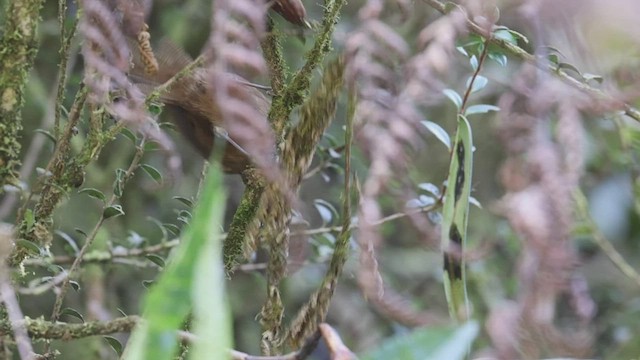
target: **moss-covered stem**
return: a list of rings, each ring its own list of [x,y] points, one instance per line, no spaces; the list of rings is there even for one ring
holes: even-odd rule
[[[286,273],[288,248],[288,224],[291,211],[291,196],[297,192],[302,173],[307,169],[315,147],[330,120],[323,117],[335,110],[329,95],[325,100],[330,100],[324,103],[322,99],[310,99],[310,109],[320,105],[321,113],[313,120],[312,113],[303,110],[302,115],[306,120],[302,119],[297,131],[292,131],[287,137],[281,151],[283,176],[283,180],[267,184],[261,202],[261,208],[258,213],[258,219],[264,224],[265,240],[269,247],[269,260],[267,266],[267,297],[260,314],[263,331],[261,345],[263,354],[279,354],[282,348],[282,321],[284,309],[280,294],[279,286]],[[274,98],[270,115],[272,124],[288,124],[290,113],[297,106],[303,103],[309,90],[313,72],[322,62],[325,56],[331,49],[331,38],[344,0],[330,1],[325,2],[325,10],[321,29],[311,50],[307,55],[307,62],[295,75],[280,97]],[[275,133],[278,139],[283,136],[288,126],[283,126],[280,133]],[[304,138],[306,134],[310,140],[304,144],[295,141]],[[326,94],[323,89],[318,93],[320,97]]]
[[[119,197],[115,192],[105,204],[104,210],[91,232],[88,234],[84,244],[78,253],[76,258],[68,271],[65,279],[62,283],[56,297],[51,317],[51,321],[56,322],[60,315],[63,301],[69,288],[70,282],[76,271],[78,270],[84,256],[92,244],[104,222],[110,216],[107,210],[115,204]],[[144,145],[145,141],[144,138],[136,148],[136,152],[127,169],[121,179],[119,179],[122,187],[132,178],[135,172],[139,167],[144,154]]]
[[[39,200],[35,207],[34,216],[35,224],[28,227],[22,215],[20,220],[19,239],[24,239],[44,246],[48,246],[52,238],[50,229],[52,224],[51,215],[64,195],[72,188],[80,186],[83,181],[85,167],[98,157],[103,147],[120,133],[124,126],[124,122],[119,122],[108,129],[103,131],[106,118],[110,116],[104,107],[90,104],[89,129],[86,140],[80,153],[76,156],[71,156],[69,144],[75,125],[80,118],[86,96],[86,90],[83,86],[79,92],[70,112],[69,119],[67,123],[47,168],[46,175],[43,179],[43,185]],[[10,264],[14,266],[20,263],[28,254],[27,249],[17,245],[10,259]],[[23,216],[25,211],[20,211]]]
[[[54,117],[54,136],[57,140],[60,134],[60,125],[67,81],[68,73],[68,64],[70,53],[71,43],[76,33],[80,13],[78,12],[70,28],[66,28],[65,23],[67,18],[66,14],[68,9],[67,8],[67,0],[59,0],[58,11],[58,17],[60,29],[61,46],[59,52],[61,57],[59,62],[57,90]]]
[[[230,225],[228,235],[224,242],[223,249],[223,255],[225,270],[227,274],[231,273],[237,264],[237,259],[242,255],[245,250],[246,244],[247,230],[255,219],[264,189],[264,182],[257,170],[252,168],[247,170],[243,176],[245,181],[246,187],[234,216]]]
[[[134,248],[123,251],[120,249],[116,252],[104,250],[93,250],[87,253],[83,258],[83,264],[91,263],[108,265],[114,262],[124,263],[128,263],[133,266],[144,267],[155,266],[148,262],[138,263],[133,260],[138,257],[144,257],[149,254],[168,252],[180,244],[180,239],[176,238],[171,240],[148,246],[139,248]],[[398,212],[382,218],[370,225],[372,226],[379,226],[388,222],[414,215],[433,211],[438,209],[442,205],[438,202],[435,204],[405,212]],[[76,257],[63,255],[45,259],[39,258],[33,258],[25,260],[23,264],[26,266],[34,266],[47,267],[53,264],[58,265],[72,264]],[[338,234],[344,231],[345,227],[341,225],[336,226],[322,227],[291,232],[291,236],[310,236],[328,233],[334,233]],[[232,270],[248,271],[261,270],[265,267],[264,264],[248,264],[235,266]],[[358,226],[357,222],[349,225],[349,229],[356,229]],[[224,240],[230,233],[220,235]],[[124,259],[132,259],[129,263]]]
[[[325,9],[322,24],[320,28],[320,32],[316,39],[312,48],[306,55],[306,61],[302,68],[294,75],[291,81],[280,97],[274,98],[274,104],[272,108],[271,117],[275,123],[286,122],[293,108],[302,104],[309,90],[312,76],[314,71],[322,62],[327,53],[331,52],[331,38],[342,7],[346,2],[346,0],[328,0],[325,4]]]
[[[137,316],[128,316],[105,322],[100,322],[96,321],[79,324],[72,324],[68,323],[47,321],[41,318],[37,319],[25,318],[22,323],[26,328],[30,337],[37,339],[62,339],[66,340],[86,338],[90,336],[105,335],[124,332],[130,332],[141,319]],[[12,327],[10,322],[4,320],[0,322],[0,336],[13,336]]]
[[[269,70],[274,103],[279,103],[286,88],[286,80],[288,76],[288,68],[284,59],[281,41],[282,36],[278,30],[274,28],[273,20],[269,17],[268,22],[268,32],[261,44],[265,60]],[[275,111],[278,107],[272,106],[270,111],[269,118],[274,133],[279,135],[276,142],[280,144],[283,138],[284,132],[288,123],[288,116],[276,116],[279,111]]]
[[[40,11],[44,0],[14,0],[7,2],[4,31],[4,35],[0,41],[0,194],[4,191],[4,185],[16,183],[17,179],[16,171],[19,164],[20,144],[18,140],[22,129],[21,111],[24,103],[24,90],[29,71],[32,67],[38,48],[36,37]]]
[[[269,71],[272,91],[275,96],[280,96],[286,85],[286,81],[288,74],[288,67],[284,59],[283,51],[281,43],[282,35],[280,31],[274,27],[273,19],[269,18],[268,21],[268,32],[262,41],[261,46]]]
[[[317,331],[318,325],[324,321],[329,307],[330,301],[348,256],[352,225],[351,198],[352,191],[351,186],[351,150],[353,139],[353,126],[356,104],[355,95],[351,95],[349,101],[346,123],[345,140],[345,154],[344,185],[342,217],[342,227],[337,239],[329,267],[318,289],[312,294],[307,302],[300,310],[288,329],[286,338],[294,348],[300,346],[304,340]]]
[[[48,247],[51,237],[49,230],[51,213],[64,193],[62,184],[64,184],[63,177],[68,170],[65,165],[66,161],[69,157],[70,143],[76,125],[80,119],[87,95],[85,87],[81,87],[77,94],[70,112],[68,121],[63,132],[57,141],[56,148],[40,180],[41,184],[35,187],[41,187],[40,196],[33,215],[34,225],[29,225],[25,217],[29,204],[36,191],[32,191],[19,212],[17,222],[19,226],[18,238],[27,240]],[[28,250],[20,246],[16,246],[10,258],[9,262],[12,266],[20,263],[28,254]]]

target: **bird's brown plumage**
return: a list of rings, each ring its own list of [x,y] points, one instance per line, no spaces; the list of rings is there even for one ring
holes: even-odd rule
[[[209,158],[216,140],[215,127],[223,127],[221,113],[215,100],[211,74],[209,68],[197,68],[190,74],[176,81],[173,86],[159,98],[165,105],[165,109],[170,115],[181,132],[203,157]],[[129,75],[133,82],[137,84],[144,93],[149,94],[155,86],[165,83],[193,61],[184,51],[168,41],[163,40],[154,52],[158,63],[158,71],[154,74],[148,74],[141,63],[139,55],[134,52],[133,63]],[[266,121],[268,111],[271,103],[260,90],[250,85],[248,81],[237,75],[228,74],[232,81],[236,81],[241,86],[233,86],[231,96],[237,99],[241,99],[257,110],[264,117],[254,121]],[[222,166],[224,171],[230,173],[240,173],[250,164],[250,160],[246,153],[236,144],[227,143],[222,159]],[[232,141],[234,134],[229,134]]]

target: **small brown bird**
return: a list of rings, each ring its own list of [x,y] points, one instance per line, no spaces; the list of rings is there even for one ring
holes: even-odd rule
[[[188,75],[176,81],[169,91],[162,95],[160,99],[165,105],[165,109],[170,115],[181,132],[205,159],[210,157],[217,136],[221,140],[226,138],[227,142],[222,159],[223,170],[228,173],[240,173],[250,164],[250,160],[246,152],[230,137],[221,128],[223,124],[220,110],[214,100],[214,92],[210,70],[206,68],[198,68]],[[142,59],[133,46],[133,65],[129,72],[129,76],[132,80],[145,94],[149,94],[155,87],[164,83],[193,61],[191,57],[173,43],[164,39],[154,51],[158,66],[158,71],[151,75],[146,71]],[[259,90],[242,77],[233,74],[229,74],[232,80],[242,85],[234,87],[241,94],[234,94],[236,98],[244,99],[264,117],[255,121],[266,121],[271,101]]]

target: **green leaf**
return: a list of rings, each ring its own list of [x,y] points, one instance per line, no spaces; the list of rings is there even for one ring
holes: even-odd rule
[[[325,200],[321,199],[314,199],[314,205],[322,219],[324,225],[330,224],[333,220],[339,216],[337,211],[333,205]]]
[[[582,76],[583,80],[589,82],[589,81],[593,81],[601,85],[604,80],[602,76],[594,74],[588,73],[583,73]]]
[[[74,232],[75,231],[79,234],[85,236],[83,237],[87,237],[87,233],[83,230],[79,228],[74,228]]]
[[[26,226],[27,233],[28,232],[30,232],[35,224],[35,216],[32,209],[27,209],[25,212],[24,219]]]
[[[170,122],[160,122],[159,125],[160,128],[167,131],[169,130],[174,131],[176,130],[176,125]]]
[[[114,182],[113,187],[114,195],[119,198],[122,196],[123,192],[123,187],[126,174],[126,171],[123,169],[116,169],[115,174],[116,172],[116,178]]]
[[[69,246],[73,251],[73,255],[77,255],[80,251],[78,246],[74,239],[70,236],[67,234],[59,230],[55,230],[54,233],[61,237]]]
[[[432,183],[421,183],[417,186],[421,189],[437,197],[441,197],[440,189],[439,187]]]
[[[26,249],[29,252],[33,254],[38,255],[42,252],[42,249],[36,244],[28,240],[22,239],[20,239],[16,241],[16,246]]]
[[[60,314],[62,315],[66,315],[77,318],[78,319],[82,322],[84,323],[84,319],[82,315],[76,310],[71,308],[64,308],[61,312]]]
[[[173,199],[177,200],[185,205],[190,208],[193,208],[193,204],[194,205],[192,200],[188,198],[179,196],[174,196]]]
[[[569,70],[574,72],[577,74],[582,76],[579,70],[574,65],[567,63],[561,62],[557,64],[558,68],[558,69],[566,71],[567,70]]]
[[[41,134],[48,138],[54,145],[57,143],[57,139],[49,132],[43,129],[35,129],[34,132],[37,133]]]
[[[470,58],[470,64],[473,70],[476,71],[478,68],[479,64],[478,59],[476,55],[472,55]]]
[[[458,110],[461,108],[463,100],[462,99],[460,95],[455,91],[451,89],[445,89],[441,92],[452,101]]]
[[[194,215],[190,225],[183,234],[181,243],[175,250],[174,255],[143,300],[143,320],[133,333],[123,357],[125,360],[140,359],[167,360],[174,358],[178,345],[177,330],[181,328],[187,316],[193,313],[193,330],[200,340],[193,345],[189,355],[194,359],[222,359],[228,357],[228,349],[232,348],[231,343],[230,313],[226,306],[224,286],[225,279],[222,262],[220,228],[224,212],[225,197],[222,187],[222,174],[216,165],[212,165],[209,170],[202,195],[194,211]]]
[[[457,45],[456,50],[466,57],[469,57],[469,55],[467,51],[465,50],[463,46],[458,46]]]
[[[127,128],[123,128],[121,131],[121,134],[131,141],[134,145],[137,143],[137,137],[131,130]]]
[[[155,254],[148,254],[144,256],[149,260],[158,266],[162,268],[164,268],[166,264],[163,258]]]
[[[466,239],[470,196],[472,178],[473,148],[471,127],[465,116],[459,115],[447,181],[446,195],[444,201],[442,213],[443,218],[441,228],[441,247],[444,259],[444,272],[443,276],[445,292],[450,314],[453,319],[460,322],[464,321],[468,318],[469,308],[466,286],[464,258],[451,253],[453,251],[464,253]]]
[[[174,236],[178,236],[179,235],[181,230],[180,229],[177,225],[169,223],[163,223],[162,226],[166,231],[171,232]]]
[[[498,29],[493,32],[493,37],[496,39],[502,40],[506,42],[510,43],[517,46],[517,42],[516,38],[511,31],[505,28],[501,28],[503,29]]]
[[[141,167],[150,177],[158,183],[161,184],[162,182],[162,174],[154,167],[150,165],[146,164],[142,164]]]
[[[378,348],[360,357],[363,360],[385,360],[389,359],[400,360],[460,360],[465,359],[468,349],[478,335],[479,327],[476,322],[469,322],[458,328],[447,326],[423,328],[412,331],[410,334],[404,334],[396,336],[386,341]]]
[[[546,54],[548,60],[553,64],[558,65],[561,61],[559,60],[563,59],[566,59],[566,56],[560,52],[557,48],[550,46],[541,46],[540,51],[544,54]]]
[[[178,213],[178,215],[177,220],[182,222],[187,225],[188,225],[191,220],[192,216],[192,215],[189,211],[185,210],[180,210]]]
[[[167,240],[168,239],[168,235],[167,230],[163,223],[158,220],[150,216],[146,219],[152,222],[159,228],[162,233],[161,243]]]
[[[69,282],[70,286],[74,289],[74,291],[78,292],[80,289],[81,288],[78,282],[73,280],[70,280]]]
[[[550,46],[544,45],[546,46],[542,46],[540,49],[550,54],[557,54],[564,58],[565,57],[558,48],[551,46]]]
[[[143,149],[145,152],[149,152],[154,151],[159,149],[160,147],[158,143],[154,141],[148,141],[144,143]]]
[[[529,39],[524,35],[514,30],[510,29],[507,30],[514,38],[522,40],[525,44],[527,44],[529,43]]]
[[[436,203],[436,199],[430,196],[424,195],[419,195],[418,198],[412,199],[409,200],[406,205],[409,208],[421,208],[425,207],[430,206]]]
[[[485,40],[482,36],[475,34],[470,34],[460,46],[465,48],[470,48],[477,47],[484,44]]]
[[[475,105],[471,106],[465,110],[465,115],[467,116],[475,114],[482,114],[487,113],[491,111],[498,111],[501,109],[498,107],[493,105],[483,104],[477,104],[479,105]]]
[[[485,76],[477,75],[474,80],[473,77],[469,77],[466,84],[467,88],[468,88],[472,79],[473,79],[473,84],[471,89],[471,93],[474,93],[479,91],[486,87],[487,83],[488,85],[488,80]]]
[[[121,343],[116,338],[109,336],[103,336],[103,338],[116,353],[118,356],[122,356],[123,351],[123,347]]]
[[[162,104],[156,103],[152,103],[148,106],[148,110],[150,114],[157,117],[157,116],[161,114],[163,108]]]
[[[470,204],[475,206],[480,209],[482,209],[483,208],[481,204],[476,198],[471,196],[470,198],[469,196],[469,202]]]
[[[446,131],[442,127],[436,123],[426,120],[421,121],[421,123],[424,126],[440,141],[451,151],[451,141],[450,137]]]
[[[108,219],[112,217],[120,216],[125,214],[123,210],[121,205],[113,205],[104,209],[103,215],[105,219]]]
[[[507,57],[505,54],[498,52],[489,52],[488,57],[493,60],[497,62],[500,65],[504,67],[508,66],[507,65]]]
[[[78,194],[85,194],[92,198],[97,199],[103,202],[103,204],[106,200],[106,197],[103,192],[97,189],[93,188],[83,188],[78,191]]]

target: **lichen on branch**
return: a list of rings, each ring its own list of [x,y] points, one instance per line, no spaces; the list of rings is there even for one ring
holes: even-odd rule
[[[20,152],[20,146],[19,139],[22,128],[21,110],[24,103],[24,87],[38,49],[36,38],[40,10],[44,0],[16,0],[7,2],[4,31],[4,35],[0,42],[0,94],[0,193],[4,192],[3,187],[8,184],[15,184],[17,180],[16,169],[20,164],[19,156]]]

